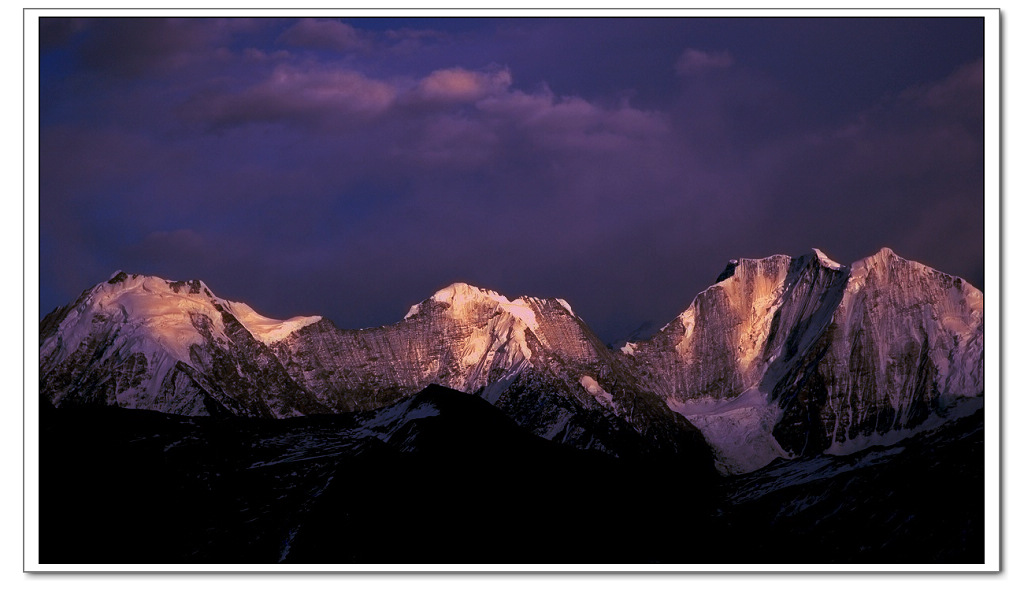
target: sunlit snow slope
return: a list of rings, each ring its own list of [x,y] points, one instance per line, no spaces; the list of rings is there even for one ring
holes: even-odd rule
[[[40,391],[54,405],[104,404],[189,415],[206,415],[221,412],[253,416],[280,417],[323,411],[312,396],[293,382],[264,343],[320,318],[294,318],[283,323],[260,316],[247,306],[219,299],[200,281],[174,282],[154,277],[119,273],[82,294],[77,301],[48,315],[41,324],[40,370]]]

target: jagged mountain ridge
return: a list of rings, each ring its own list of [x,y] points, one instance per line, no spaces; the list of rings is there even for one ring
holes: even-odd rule
[[[697,296],[690,306],[649,341],[627,344],[623,351],[632,358],[642,384],[656,392],[675,410],[687,416],[718,451],[720,465],[727,471],[745,473],[780,457],[859,450],[895,432],[910,432],[933,416],[941,417],[964,399],[983,394],[983,293],[963,280],[900,257],[886,248],[848,267],[836,263],[817,250],[795,259],[787,256],[731,261],[716,283]]]
[[[262,418],[372,410],[396,403],[433,383],[480,395],[536,435],[584,449],[598,449],[612,454],[704,452],[708,449],[699,432],[680,415],[672,412],[653,394],[632,388],[615,370],[616,359],[562,301],[530,298],[513,300],[463,284],[452,285],[416,306],[404,320],[390,326],[360,330],[340,330],[318,315],[281,321],[262,317],[246,305],[217,298],[202,281],[179,283],[153,277],[119,274],[87,291],[72,305],[55,311],[41,322],[41,392],[53,405],[101,404],[193,415],[225,413]],[[621,381],[615,400],[601,388],[600,381]]]
[[[453,284],[413,307],[398,324],[361,330],[342,330],[320,317],[273,320],[258,315],[247,306],[215,298],[202,282],[174,283],[150,277],[119,275],[85,293],[79,301],[48,316],[41,324],[41,390],[53,403],[103,403],[187,414],[227,412],[246,415],[273,416],[372,409],[392,404],[433,383],[482,396],[536,435],[582,447],[624,453],[623,437],[640,437],[654,448],[669,451],[691,447],[694,423],[715,449],[720,468],[728,472],[747,472],[778,458],[841,449],[845,443],[912,428],[945,411],[959,399],[982,394],[983,297],[966,282],[903,259],[886,249],[850,267],[839,265],[817,250],[805,256],[731,261],[716,283],[697,296],[686,310],[646,342],[628,343],[620,352],[607,349],[565,301],[524,297],[514,300],[464,284]],[[96,305],[122,285],[165,301],[182,291],[201,302],[177,300],[171,312],[157,304],[159,321],[126,322],[132,306]],[[254,384],[270,383],[262,404],[251,396]]]
[[[482,396],[536,434],[583,448],[605,448],[610,434],[595,437],[595,429],[623,433],[632,430],[675,449],[674,432],[692,427],[648,392],[639,390],[621,369],[621,359],[607,349],[564,300],[525,297],[510,301],[499,294],[457,282],[413,307],[402,321],[388,326],[358,330],[341,330],[325,319],[273,344],[273,349],[296,382],[317,393],[320,400],[339,411],[371,409],[401,399],[431,383]],[[615,383],[615,398],[602,387],[601,383]]]

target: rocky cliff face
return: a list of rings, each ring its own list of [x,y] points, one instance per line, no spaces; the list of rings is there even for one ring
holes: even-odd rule
[[[788,451],[806,455],[828,449],[834,452],[860,449],[874,442],[884,441],[885,435],[915,428],[933,416],[947,412],[961,400],[983,395],[983,295],[979,290],[960,279],[897,256],[887,248],[853,265],[841,301],[825,331],[801,361],[785,367],[771,386],[771,397],[784,412],[773,434]]]
[[[673,408],[699,427],[717,451],[722,469],[732,472],[751,471],[778,457],[859,450],[872,442],[910,431],[932,417],[940,417],[964,398],[978,397],[983,391],[983,295],[964,281],[899,257],[887,248],[849,267],[836,263],[817,250],[803,257],[774,256],[766,259],[731,261],[714,285],[697,296],[689,308],[648,341],[624,346],[643,385],[656,392]]]
[[[456,283],[414,306],[401,322],[377,328],[345,330],[318,316],[280,320],[263,317],[244,304],[221,300],[199,281],[179,282],[121,273],[85,292],[76,302],[47,316],[41,323],[40,386],[42,395],[54,405],[112,405],[188,415],[225,413],[269,417],[371,410],[395,404],[433,383],[482,397],[534,434],[577,447],[618,454],[692,452],[710,442],[722,471],[736,473],[754,470],[780,457],[849,452],[940,422],[983,393],[983,295],[962,280],[903,259],[886,249],[849,267],[834,262],[818,250],[804,256],[731,261],[715,283],[697,296],[686,310],[647,341],[626,344],[620,352],[607,349],[563,299],[514,298]]]
[[[799,258],[776,256],[764,259],[731,261],[716,283],[698,295],[687,309],[648,341],[627,345],[626,352],[633,358],[645,385],[673,404],[705,398],[726,399],[735,397],[763,382],[770,368],[776,373],[787,363],[804,354],[821,334],[839,303],[849,271],[816,252]]]

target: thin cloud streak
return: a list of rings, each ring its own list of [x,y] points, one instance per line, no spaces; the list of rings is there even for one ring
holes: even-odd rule
[[[691,75],[706,71],[712,70],[725,69],[731,67],[734,63],[733,57],[727,52],[710,52],[689,48],[680,57],[677,61],[675,67],[675,72],[681,76]]]

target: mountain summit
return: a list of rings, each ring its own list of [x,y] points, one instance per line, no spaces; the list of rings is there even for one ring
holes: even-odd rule
[[[217,298],[202,281],[169,281],[155,277],[117,272],[107,281],[88,289],[73,303],[46,316],[40,325],[40,391],[54,406],[102,404],[188,415],[230,414],[259,417],[286,417],[326,411],[308,391],[296,386],[266,344],[320,318],[294,318],[283,322],[258,315],[249,306]]]
[[[742,472],[757,468],[776,458],[827,452],[848,453],[913,430],[932,418],[943,416],[966,398],[976,398],[983,393],[983,294],[965,281],[901,258],[887,248],[849,267],[833,262],[819,250],[800,257],[779,256],[731,261],[714,285],[698,295],[687,309],[648,341],[628,345],[642,384],[696,424],[717,450],[726,470]]]

